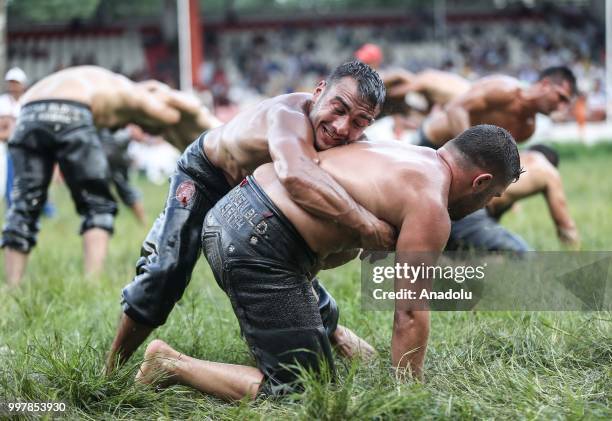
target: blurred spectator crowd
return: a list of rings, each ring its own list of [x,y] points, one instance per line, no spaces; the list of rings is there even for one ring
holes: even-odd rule
[[[576,73],[588,120],[601,120],[605,115],[604,26],[583,10],[551,10],[547,13],[519,18],[497,17],[493,19],[449,20],[443,27],[434,25],[431,17],[414,15],[410,22],[367,25],[328,24],[324,26],[290,25],[264,29],[209,28],[205,34],[204,61],[198,72],[199,87],[210,90],[218,110],[233,114],[236,107],[257,101],[261,98],[294,91],[309,90],[336,65],[353,57],[354,52],[366,42],[380,46],[383,58],[381,68],[399,67],[415,72],[428,68],[435,68],[457,73],[471,80],[493,73],[504,73],[528,82],[535,80],[539,70],[552,65],[567,65]],[[125,31],[110,31],[83,35],[44,36],[40,35],[9,37],[9,65],[22,67],[33,81],[61,68],[81,64],[97,64],[127,75],[136,80],[153,77],[176,87],[176,66],[171,66],[167,47],[161,48],[161,41],[133,28]]]
[[[217,103],[240,102],[260,96],[271,96],[294,91],[309,90],[332,68],[353,56],[354,52],[364,43],[373,43],[381,48],[384,57],[381,68],[399,67],[415,72],[428,68],[436,68],[456,73],[471,80],[494,73],[504,73],[528,82],[536,81],[539,70],[556,65],[567,65],[575,72],[581,92],[585,94],[589,109],[595,110],[590,119],[602,119],[601,110],[605,110],[604,28],[585,16],[568,23],[567,17],[551,16],[544,21],[538,19],[481,21],[446,24],[446,34],[437,38],[432,26],[388,25],[383,27],[365,26],[339,26],[324,28],[291,28],[245,31],[228,31],[207,37],[206,53],[207,61],[202,65],[199,75],[201,84],[210,89]]]

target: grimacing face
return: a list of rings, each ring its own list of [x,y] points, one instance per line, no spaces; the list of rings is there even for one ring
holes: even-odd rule
[[[314,129],[315,137],[315,148],[320,151],[357,141],[363,134],[365,130],[373,121],[379,110],[359,98],[357,82],[352,78],[346,77],[330,85],[322,81],[317,87],[313,95],[313,104],[309,116]]]
[[[476,192],[472,191],[464,196],[459,198],[449,205],[448,209],[451,220],[456,221],[482,208],[494,197],[501,197],[501,196],[508,186],[508,184],[493,183],[493,185],[480,192]]]

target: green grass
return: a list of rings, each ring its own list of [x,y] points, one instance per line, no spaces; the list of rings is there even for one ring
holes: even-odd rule
[[[109,347],[120,312],[119,304],[120,290],[131,279],[145,229],[139,227],[124,208],[118,218],[104,276],[94,283],[81,276],[81,243],[77,232],[79,224],[67,192],[62,186],[52,188],[52,197],[59,209],[56,218],[43,220],[39,244],[33,253],[23,287],[12,292],[0,286],[0,401],[65,401],[70,418],[99,419],[270,419],[386,419],[390,418],[467,419],[479,418],[536,419],[612,419],[612,315],[608,313],[548,312],[434,312],[424,383],[396,381],[390,365],[389,349],[392,314],[385,312],[365,312],[360,309],[359,264],[355,262],[320,276],[341,306],[341,321],[373,344],[381,355],[370,364],[350,364],[338,358],[339,379],[333,385],[309,379],[304,393],[286,398],[228,404],[179,386],[160,392],[134,385],[132,379],[144,352],[142,346],[126,366],[109,378],[103,376],[105,354]],[[243,364],[253,364],[228,301],[216,285],[206,264],[201,258],[190,285],[168,322],[153,333],[184,353],[204,359]],[[561,166],[571,210],[578,224],[586,250],[612,250],[612,169],[612,150],[606,145],[588,149],[572,146],[563,148]],[[539,250],[560,250],[543,198],[535,197],[523,202],[521,211],[506,216],[502,223],[520,234]],[[167,187],[142,184],[151,220],[162,208]]]

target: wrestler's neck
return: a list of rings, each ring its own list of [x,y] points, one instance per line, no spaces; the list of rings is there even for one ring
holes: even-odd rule
[[[529,115],[534,115],[542,111],[539,109],[538,100],[541,97],[542,93],[537,85],[532,85],[527,88],[521,90],[518,97],[524,114]]]
[[[439,162],[440,173],[443,181],[444,191],[448,192],[447,196],[448,198],[448,203],[452,202],[456,196],[455,191],[456,179],[453,168],[457,168],[457,161],[451,150],[447,147],[443,147],[436,150]]]

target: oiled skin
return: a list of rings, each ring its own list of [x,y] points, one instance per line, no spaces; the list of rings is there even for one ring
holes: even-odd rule
[[[44,78],[32,86],[21,98],[22,104],[40,100],[64,100],[75,101],[88,106],[91,110],[97,127],[119,128],[133,122],[149,133],[162,133],[167,140],[182,149],[203,131],[219,125],[218,121],[195,97],[173,90],[166,85],[156,81],[150,81],[135,83],[124,76],[96,66],[78,66],[59,71]]]

